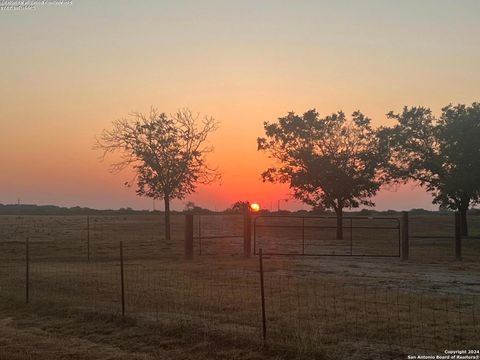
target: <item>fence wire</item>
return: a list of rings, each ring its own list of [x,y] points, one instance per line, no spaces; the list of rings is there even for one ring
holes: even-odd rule
[[[447,348],[473,348],[478,345],[480,330],[478,324],[480,300],[478,295],[437,292],[430,290],[409,290],[398,287],[355,283],[338,280],[324,280],[317,277],[293,275],[267,266],[264,276],[267,342],[285,345],[307,351],[320,351],[325,344],[360,341],[398,349],[415,349],[442,351]],[[127,316],[154,322],[189,325],[202,332],[220,331],[224,334],[256,340],[261,338],[262,324],[259,268],[219,267],[213,268],[202,263],[176,265],[141,261],[128,255],[128,247],[125,251],[125,311]],[[28,282],[30,303],[50,303],[82,310],[121,315],[121,277],[119,260],[103,261],[40,261],[31,256]],[[18,261],[0,266],[0,288],[3,295],[25,298],[26,290],[26,264]]]
[[[236,262],[217,265],[215,259],[207,257],[188,263],[177,260],[182,257],[183,243],[177,239],[170,242],[160,241],[161,223],[151,227],[152,217],[90,217],[90,243],[87,247],[87,232],[85,217],[0,217],[0,295],[26,299],[27,279],[25,257],[25,237],[30,239],[28,293],[29,303],[47,303],[81,310],[120,315],[122,311],[119,241],[124,240],[124,295],[126,315],[146,321],[188,325],[204,332],[220,332],[252,341],[262,341],[262,317],[259,264]],[[448,348],[475,348],[480,342],[479,330],[480,296],[475,294],[451,293],[416,287],[395,286],[393,282],[363,283],[358,280],[321,278],[316,273],[302,274],[278,267],[278,262],[265,259],[264,286],[267,335],[267,343],[284,344],[304,351],[321,351],[324,345],[357,342],[372,344],[406,352],[416,349],[441,352]],[[432,251],[432,245],[422,238],[421,227],[412,221],[414,239],[412,255],[429,256]],[[478,255],[478,243],[475,239],[466,239],[471,258]],[[219,230],[204,220],[202,233],[206,236],[213,234]],[[441,234],[451,231],[451,223],[445,223]],[[451,252],[450,245],[440,238],[447,254]],[[225,246],[220,239],[214,239],[218,247]],[[206,253],[210,244],[205,241]],[[90,252],[90,262],[87,257],[87,248]],[[179,222],[176,228],[184,229]]]

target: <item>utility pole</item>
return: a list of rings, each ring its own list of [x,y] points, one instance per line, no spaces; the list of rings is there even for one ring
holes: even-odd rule
[[[280,209],[280,202],[283,201],[288,202],[288,198],[286,199],[279,199],[277,202],[277,210],[279,213]]]

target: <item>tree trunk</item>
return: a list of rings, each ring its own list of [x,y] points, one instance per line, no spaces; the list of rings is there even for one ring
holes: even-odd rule
[[[464,236],[468,236],[468,232],[467,215],[467,208],[463,208],[461,209],[460,210],[461,221],[460,223],[461,231],[461,235]]]
[[[171,238],[170,223],[170,201],[169,197],[165,196],[164,198],[165,210],[165,238],[168,242]]]
[[[336,237],[337,240],[343,240],[343,209],[341,208],[335,210],[337,218]]]

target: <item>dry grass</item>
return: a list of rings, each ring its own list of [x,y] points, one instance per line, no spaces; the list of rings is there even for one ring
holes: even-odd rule
[[[183,330],[172,334],[174,352],[157,355],[158,345],[143,349],[136,339],[128,342],[114,358],[177,358],[198,353],[199,357],[212,358],[217,351],[210,341],[223,343],[224,358],[312,357],[334,359],[375,357],[402,358],[413,349],[442,350],[447,347],[461,348],[478,344],[479,290],[478,278],[480,246],[477,239],[467,239],[464,249],[466,262],[453,263],[452,239],[442,238],[450,233],[450,223],[443,218],[411,219],[411,232],[424,237],[428,232],[418,225],[419,220],[436,230],[434,239],[412,238],[412,260],[405,262],[394,259],[354,258],[283,258],[269,257],[265,259],[266,300],[269,351],[262,350],[258,265],[258,259],[245,260],[237,256],[242,250],[241,240],[231,239],[204,241],[204,249],[216,255],[198,257],[190,263],[182,260],[182,218],[175,218],[175,236],[171,244],[161,240],[161,221],[159,217],[129,216],[91,219],[90,247],[91,262],[86,262],[86,233],[84,217],[0,217],[2,266],[0,276],[1,291],[16,299],[16,305],[2,310],[2,317],[6,322],[4,338],[18,341],[18,345],[7,349],[13,359],[44,355],[31,354],[23,331],[9,329],[12,314],[21,318],[34,316],[27,308],[17,309],[18,302],[24,295],[24,238],[30,237],[31,270],[30,295],[33,306],[42,309],[46,304],[76,312],[77,325],[81,327],[100,326],[105,322],[114,329],[124,327],[110,317],[98,316],[83,318],[78,314],[87,313],[119,315],[120,311],[120,277],[118,257],[118,244],[121,239],[125,247],[126,314],[143,323],[128,325],[141,332],[144,326]],[[67,358],[96,358],[81,346],[71,346],[76,341],[85,341],[83,336],[71,338],[60,332],[46,333],[39,332],[32,335],[32,339],[50,337],[58,340],[46,341],[41,353],[50,354],[50,349]],[[223,217],[213,220],[203,219],[203,235],[241,233],[241,217]],[[94,353],[111,352],[110,348],[118,339],[117,329],[91,344]],[[181,342],[183,332],[199,340],[197,349]],[[60,328],[69,321],[62,313],[52,317]],[[368,242],[368,236],[363,235],[360,239],[365,247],[374,245],[378,249],[378,241]],[[267,242],[282,235],[264,234]]]
[[[57,305],[41,304],[26,306],[13,300],[2,297],[2,304],[0,308],[1,323],[0,332],[0,359],[23,359],[47,360],[54,359],[139,359],[145,360],[164,359],[281,359],[279,352],[254,346],[246,341],[233,343],[230,339],[214,334],[205,335],[189,327],[184,326],[158,323],[145,323],[127,318],[123,319],[117,316],[85,312],[77,312]]]

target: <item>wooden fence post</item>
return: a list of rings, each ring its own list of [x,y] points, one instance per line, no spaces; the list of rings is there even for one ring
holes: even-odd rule
[[[401,256],[402,260],[408,260],[409,256],[409,223],[408,212],[404,211],[403,213],[402,211],[402,219],[401,224],[402,228],[401,235]]]
[[[263,257],[262,248],[260,248],[259,251],[259,259],[260,281],[261,298],[262,318],[262,335],[263,343],[265,346],[266,342],[267,330],[266,318],[265,297],[264,282],[263,261]]]
[[[455,254],[456,260],[461,261],[462,259],[462,245],[461,230],[462,232],[461,225],[461,215],[459,212],[455,212]]]
[[[198,239],[199,251],[198,253],[201,257],[202,253],[202,239],[201,222],[201,214],[199,214],[198,217]]]
[[[193,214],[187,214],[185,217],[185,258],[188,259],[192,259],[193,257]]]
[[[244,257],[248,258],[249,257],[251,256],[251,215],[250,211],[247,207],[244,211],[244,232],[243,236],[244,244],[243,248],[244,252]]]

